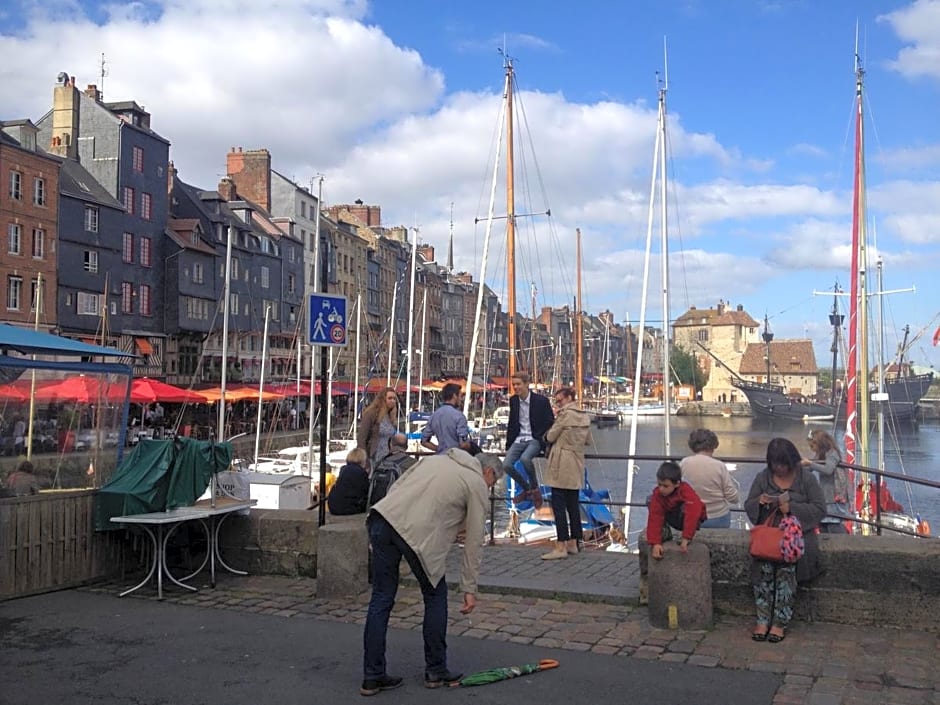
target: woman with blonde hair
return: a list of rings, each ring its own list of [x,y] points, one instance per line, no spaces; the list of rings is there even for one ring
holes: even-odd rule
[[[373,468],[377,466],[379,462],[389,451],[389,441],[398,431],[398,423],[399,401],[396,389],[387,386],[382,392],[377,394],[369,405],[362,413],[357,432],[357,446],[366,449]]]
[[[821,532],[842,534],[849,533],[842,522],[849,517],[849,483],[846,469],[840,466],[842,458],[836,442],[832,435],[823,430],[815,430],[810,434],[809,445],[813,453],[813,459],[802,459],[802,466],[816,473],[818,481],[823,491],[826,503],[826,516],[821,520],[819,528]]]

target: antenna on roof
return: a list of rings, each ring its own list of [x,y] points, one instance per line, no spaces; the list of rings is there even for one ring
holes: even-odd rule
[[[109,71],[104,53],[102,51],[101,55],[99,67],[100,71],[100,95],[103,99],[105,84],[105,78],[109,75]]]

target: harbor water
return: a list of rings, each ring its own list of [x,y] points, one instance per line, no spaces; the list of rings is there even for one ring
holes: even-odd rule
[[[675,416],[670,419],[670,456],[680,457],[691,454],[687,443],[690,431],[703,426],[717,433],[720,445],[714,456],[735,464],[732,475],[739,484],[742,505],[756,474],[763,468],[768,442],[777,436],[792,440],[805,458],[810,455],[807,438],[811,431],[825,426],[786,422],[775,425],[749,417],[721,417]],[[893,429],[885,434],[885,470],[927,480],[940,481],[936,458],[940,457],[940,425],[935,422]],[[919,515],[928,521],[934,536],[940,531],[940,490],[888,479],[888,489],[909,515]],[[626,491],[627,461],[588,459],[587,464],[589,481],[595,489],[608,489],[614,502],[624,502]],[[660,417],[642,417],[638,420],[636,455],[663,455],[664,418]],[[592,429],[594,445],[587,453],[627,455],[630,433],[629,424],[618,428]],[[655,473],[659,461],[635,461],[638,469],[633,477],[633,504],[643,504],[655,486]],[[629,536],[632,544],[646,525],[646,510],[642,507],[632,507],[630,514]],[[735,525],[743,527],[743,513],[735,513]],[[842,431],[833,434],[841,444]]]

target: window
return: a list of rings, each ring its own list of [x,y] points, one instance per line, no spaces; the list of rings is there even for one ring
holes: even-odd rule
[[[140,265],[146,267],[151,267],[151,246],[152,242],[150,237],[141,237],[140,242]]]
[[[230,298],[230,310],[236,314],[238,313],[238,293],[231,293]]]
[[[210,302],[204,299],[200,299],[192,297],[185,297],[186,318],[194,320],[209,320],[210,314]]]
[[[95,251],[85,250],[83,254],[84,258],[84,270],[91,273],[98,273],[98,253]]]
[[[98,232],[98,208],[93,206],[85,206],[85,216],[84,214],[85,231],[90,232]]]
[[[13,223],[9,225],[8,234],[8,253],[17,255],[21,254],[21,225]]]
[[[302,218],[306,218],[306,209],[307,211],[306,205],[307,205],[305,201],[301,201],[300,205],[301,215]]]
[[[151,287],[148,285],[140,285],[140,314],[148,316],[152,314],[151,305]]]
[[[36,309],[37,301],[39,306],[39,313],[43,313],[44,309],[45,293],[44,294],[45,285],[40,286],[40,282],[36,279],[31,280],[31,300],[30,311],[35,313]]]
[[[134,206],[135,192],[133,188],[129,187],[123,187],[123,204],[128,214],[133,215],[134,213]]]
[[[133,285],[129,282],[122,282],[121,289],[121,313],[133,313]]]
[[[237,280],[239,275],[239,262],[237,258],[232,258],[231,263],[231,280]]]
[[[122,254],[122,261],[125,263],[134,263],[134,237],[132,233],[125,232],[123,235]]]
[[[44,178],[34,178],[34,204],[40,206],[46,205],[45,182]]]
[[[18,276],[9,276],[7,290],[7,310],[16,311],[20,310],[22,289],[22,278]]]
[[[10,174],[9,195],[12,200],[21,200],[22,196],[22,175],[17,171],[11,169]]]
[[[193,282],[198,284],[202,284],[204,280],[204,266],[200,263],[194,263],[193,268]]]
[[[98,310],[98,294],[93,294],[82,292],[78,292],[77,297],[77,315],[84,315],[95,316],[99,315]]]
[[[697,337],[698,341],[703,342],[707,342],[709,337],[709,329],[701,329],[697,331]]]
[[[35,259],[44,259],[44,230],[40,229],[33,229],[32,252],[32,257]]]
[[[287,250],[288,250],[287,255],[288,253],[288,260],[291,264],[295,262],[295,249],[292,247],[288,247]]]
[[[133,167],[133,172],[142,173],[143,171],[144,151],[142,147],[134,146],[133,149],[132,161]]]
[[[288,274],[288,294],[294,294],[296,290],[296,280],[294,274]]]
[[[141,205],[140,216],[146,220],[150,220],[152,212],[152,196],[148,193],[141,193]]]
[[[261,266],[261,288],[269,288],[269,268],[265,266]]]

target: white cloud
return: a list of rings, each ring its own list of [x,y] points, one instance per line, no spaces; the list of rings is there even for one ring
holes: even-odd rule
[[[905,8],[879,16],[879,21],[888,22],[897,34],[908,45],[900,50],[896,58],[888,63],[889,67],[909,78],[924,76],[940,80],[940,0],[916,0]]]

